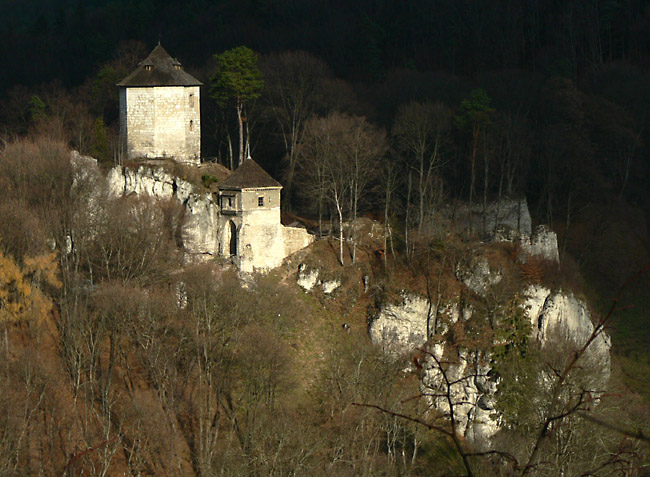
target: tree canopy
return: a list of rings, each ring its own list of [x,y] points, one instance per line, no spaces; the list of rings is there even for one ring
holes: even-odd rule
[[[243,111],[246,104],[258,98],[264,87],[264,82],[258,66],[258,61],[254,52],[245,46],[241,46],[214,56],[218,65],[216,71],[211,78],[210,94],[222,108],[234,100],[239,126],[239,159],[238,164],[242,164],[244,157],[244,146]]]
[[[262,75],[258,67],[258,61],[254,52],[245,46],[241,46],[216,55],[217,68],[215,74],[211,77],[210,94],[222,107],[232,100],[244,103],[258,98],[264,86]]]

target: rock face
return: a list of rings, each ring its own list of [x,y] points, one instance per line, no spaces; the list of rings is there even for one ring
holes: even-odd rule
[[[447,388],[445,379],[436,360],[441,361],[449,361],[445,354],[445,346],[440,342],[428,347],[428,354],[423,354],[420,363],[422,370],[422,390],[437,410],[445,415],[449,416],[450,408],[446,395],[447,391],[455,404],[454,411],[458,432],[476,443],[485,442],[499,430],[498,417],[494,409],[494,395],[496,391],[496,383],[487,375],[490,369],[487,363],[490,359],[477,353],[460,352],[454,361],[447,369],[447,377],[453,384]],[[401,304],[388,304],[371,323],[369,331],[372,342],[383,347],[385,351],[395,355],[411,353],[424,346],[427,341],[427,323],[429,323],[429,336],[433,335],[433,323],[435,316],[435,306],[422,297],[406,293]],[[444,307],[439,317],[443,324],[438,331],[442,331],[460,319],[467,319],[472,313],[460,313],[456,305]]]
[[[500,417],[495,408],[495,396],[498,386],[497,382],[490,374],[490,356],[461,349],[448,350],[442,341],[427,347],[428,351],[421,359],[423,393],[430,396],[429,400],[436,409],[447,416],[450,411],[446,395],[447,391],[455,404],[454,409],[457,431],[479,447],[489,447],[490,440],[500,429]],[[541,286],[530,286],[523,292],[524,300],[523,308],[532,325],[532,336],[542,348],[566,358],[585,345],[592,335],[594,329],[586,304],[572,294],[559,291],[553,292]],[[392,354],[414,353],[427,342],[427,322],[431,323],[435,306],[422,297],[412,294],[404,294],[402,304],[387,304],[372,321],[369,328],[371,340]],[[590,389],[601,389],[610,376],[610,338],[602,332],[594,339],[581,359],[580,366],[588,367]],[[450,325],[471,315],[471,310],[458,310],[458,306],[449,306],[445,308],[446,323]],[[447,368],[447,379],[454,384],[448,387],[436,360],[450,363]],[[485,282],[471,279],[469,283],[477,282],[478,293]],[[480,267],[482,274],[488,273]]]
[[[558,349],[572,352],[581,348],[591,338],[594,328],[586,304],[571,293],[553,292],[544,287],[538,286],[530,286],[525,293],[526,299],[525,304],[526,314],[530,318],[533,332],[533,337],[540,343],[542,348]],[[594,374],[593,383],[602,386],[608,380],[610,373],[610,355],[611,341],[608,335],[604,332],[597,335],[587,349],[582,359],[591,366],[599,370],[599,374]]]
[[[308,270],[306,264],[300,264],[299,268],[297,284],[306,291],[312,290],[319,282],[318,278],[319,274],[318,270],[314,269]]]
[[[495,409],[495,395],[497,388],[497,382],[489,376],[490,367],[486,364],[490,359],[477,353],[461,352],[453,364],[449,365],[446,371],[447,379],[451,383],[448,387],[437,361],[443,361],[444,347],[438,346],[433,348],[432,353],[436,358],[430,357],[424,361],[422,387],[424,392],[438,411],[449,417],[451,412],[447,392],[455,404],[453,409],[458,432],[479,447],[484,447],[499,430],[499,416]]]
[[[425,344],[427,340],[427,322],[434,307],[425,299],[416,295],[404,294],[402,304],[389,304],[380,310],[379,314],[371,323],[369,329],[371,340],[375,343],[383,346],[386,351],[393,353],[401,353],[413,351]]]
[[[537,257],[554,262],[559,263],[559,253],[556,233],[550,230],[545,225],[541,225],[536,228],[534,235],[528,236],[522,235],[519,240],[521,248],[525,255],[519,258],[524,262],[526,261],[526,255]]]
[[[485,231],[483,219],[483,207],[481,203],[473,203],[471,218],[472,230],[479,233],[483,236],[493,236],[499,228],[506,228],[521,234],[530,235],[532,230],[532,224],[526,198],[503,198],[499,201],[489,202],[486,207],[485,214]],[[457,229],[464,230],[469,228],[470,222],[470,210],[468,204],[463,204],[453,207],[443,207],[440,212],[455,224]]]
[[[185,207],[185,222],[181,231],[181,236],[187,262],[203,261],[216,255],[218,247],[217,236],[217,206],[209,192],[196,192],[192,184],[170,174],[162,167],[155,168],[142,166],[135,170],[127,167],[117,166],[110,170],[107,176],[107,185],[110,195],[114,197],[127,196],[132,194],[145,195],[163,200],[175,200]]]
[[[501,273],[497,270],[491,270],[487,258],[479,255],[480,256],[473,256],[468,264],[458,264],[456,268],[456,277],[469,288],[476,293],[480,295],[484,295],[490,287],[500,282],[502,278]]]
[[[331,294],[341,286],[341,281],[337,279],[327,280],[323,280],[319,279],[319,271],[313,268],[309,268],[304,263],[299,266],[298,273],[297,284],[307,292],[312,290],[317,286],[321,286],[324,294]]]

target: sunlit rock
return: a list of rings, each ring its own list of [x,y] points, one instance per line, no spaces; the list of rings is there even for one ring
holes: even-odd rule
[[[310,291],[316,286],[319,281],[319,274],[318,270],[314,269],[310,269],[308,270],[306,264],[300,264],[299,268],[297,284],[306,291]]]

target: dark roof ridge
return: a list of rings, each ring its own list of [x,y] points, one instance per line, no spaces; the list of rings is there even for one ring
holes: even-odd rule
[[[144,60],[140,62],[135,70],[119,82],[116,86],[125,87],[152,86],[202,86],[201,82],[185,71],[181,67],[181,63],[176,59],[171,57],[169,54],[159,43]]]
[[[219,183],[219,189],[234,189],[238,190],[252,188],[281,188],[282,186],[279,182],[274,179],[260,166],[251,158],[247,158],[232,173],[228,178]]]

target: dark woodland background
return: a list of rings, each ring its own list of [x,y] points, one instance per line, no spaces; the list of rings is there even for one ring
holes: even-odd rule
[[[343,80],[352,93],[339,109],[367,117],[375,125],[390,130],[399,105],[412,101],[441,101],[455,110],[474,87],[486,89],[498,117],[505,117],[522,127],[531,160],[518,193],[525,193],[533,203],[544,201],[549,210],[548,188],[542,184],[541,174],[553,175],[560,183],[553,186],[553,201],[563,205],[572,182],[586,182],[580,193],[599,198],[619,198],[648,210],[647,113],[650,107],[650,80],[646,72],[650,62],[650,2],[641,0],[581,1],[360,1],[356,2],[320,1],[4,1],[0,6],[0,60],[3,66],[0,89],[5,98],[2,126],[5,133],[25,133],[30,121],[29,98],[39,90],[66,90],[72,102],[83,101],[94,117],[101,117],[106,125],[114,128],[117,117],[116,89],[111,86],[159,41],[192,72],[207,84],[213,71],[213,54],[244,44],[263,56],[284,51],[304,50],[326,63],[333,77]],[[273,172],[280,174],[283,151],[269,126],[251,134],[254,145],[264,152],[257,159]],[[222,156],[210,117],[213,105],[203,105],[204,156]],[[553,155],[557,164],[547,172],[538,168]],[[451,190],[466,189],[456,175]],[[556,206],[544,215],[556,216]]]

